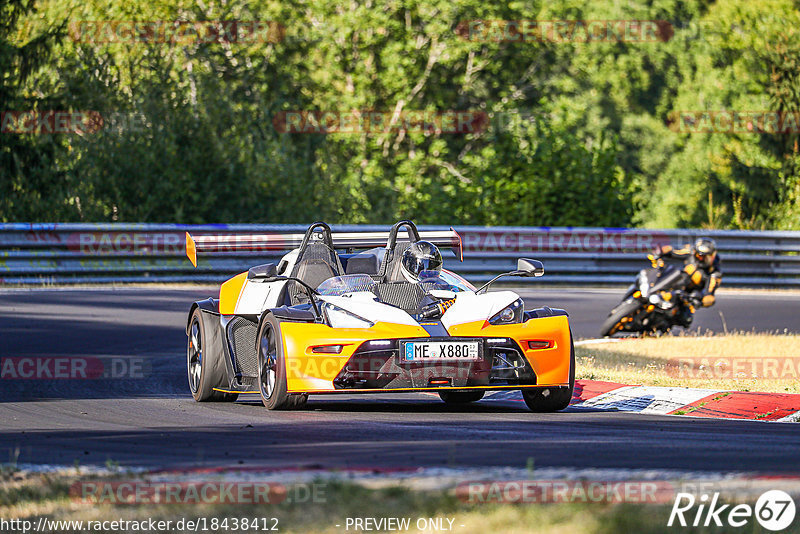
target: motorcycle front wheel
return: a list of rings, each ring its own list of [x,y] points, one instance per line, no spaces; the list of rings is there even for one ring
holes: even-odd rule
[[[600,337],[609,337],[618,332],[624,324],[622,320],[634,314],[641,307],[641,303],[637,299],[623,302],[611,311],[611,312],[607,318],[603,323],[600,330]]]

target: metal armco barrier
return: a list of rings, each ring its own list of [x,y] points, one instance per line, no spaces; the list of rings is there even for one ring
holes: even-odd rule
[[[630,283],[638,270],[648,265],[645,255],[655,246],[669,244],[678,247],[702,235],[714,238],[719,246],[726,286],[779,287],[800,287],[800,232],[777,232],[623,229],[607,228],[480,227],[455,227],[463,238],[464,263],[445,254],[445,265],[475,282],[487,281],[493,274],[513,269],[517,257],[530,257],[544,261],[546,274],[542,279],[515,279],[514,283],[609,284]],[[209,234],[296,233],[307,229],[302,225],[186,225],[164,224],[31,224],[0,224],[0,285],[46,284],[170,282],[219,282],[254,265],[276,260],[286,251],[230,252],[222,251],[201,255],[195,269],[185,255],[185,231],[197,235]],[[333,231],[387,231],[389,226],[334,225]],[[420,230],[440,230],[448,228],[423,226]]]

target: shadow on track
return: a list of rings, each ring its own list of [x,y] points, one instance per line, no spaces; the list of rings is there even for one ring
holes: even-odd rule
[[[116,413],[94,413],[103,407],[102,401],[80,406],[89,413],[82,416],[69,413],[71,418],[85,417],[85,429],[21,429],[0,431],[0,454],[20,450],[16,461],[68,465],[102,465],[111,460],[124,467],[167,468],[237,466],[263,466],[275,468],[435,467],[470,468],[489,466],[526,468],[532,458],[536,466],[655,469],[730,472],[796,473],[800,448],[793,425],[655,417],[620,413],[585,413],[535,414],[512,410],[454,412],[435,403],[400,403],[384,406],[338,403],[317,409],[294,412],[272,412],[246,405],[198,405],[183,399],[169,401],[168,410],[154,402],[132,414],[124,408],[137,401],[121,401]],[[41,403],[36,409],[45,411],[50,403]]]

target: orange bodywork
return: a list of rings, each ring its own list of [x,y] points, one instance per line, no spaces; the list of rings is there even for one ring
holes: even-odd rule
[[[186,232],[185,240],[186,248],[186,255],[190,260],[194,267],[197,267],[197,259],[196,244],[194,240],[190,234]]]
[[[571,352],[569,323],[567,316],[557,316],[533,319],[521,324],[502,325],[494,326],[485,321],[457,325],[450,328],[449,333],[454,336],[465,337],[505,337],[514,339],[523,350],[523,354],[531,365],[537,377],[537,385],[568,385],[569,380]],[[553,348],[535,349],[529,349],[527,341],[553,341]]]
[[[281,323],[287,374],[287,387],[289,392],[334,391],[333,381],[359,346],[366,341],[378,339],[411,338],[428,337],[427,332],[419,326],[377,323],[370,328],[335,329],[323,324],[297,323]],[[311,347],[324,345],[343,345],[342,352],[338,354],[314,354]]]
[[[219,310],[220,314],[226,315],[230,315],[235,313],[236,306],[243,287],[247,279],[247,273],[241,273],[223,283],[220,289]]]
[[[342,329],[314,323],[288,323],[281,323],[288,392],[318,393],[339,391],[352,394],[354,390],[335,390],[333,382],[359,346],[370,340],[422,338],[430,336],[421,326],[377,323],[370,328]],[[556,316],[529,320],[521,324],[494,326],[485,321],[457,325],[449,329],[450,335],[459,337],[512,338],[517,342],[537,376],[537,386],[569,385],[571,353],[569,324],[566,316]],[[337,354],[312,352],[312,347],[341,345],[341,352]],[[551,341],[546,348],[530,349],[527,341]],[[499,389],[507,386],[478,386],[474,389]],[[391,390],[383,389],[373,391],[400,391],[420,388],[404,388]],[[512,386],[517,390],[521,386]]]

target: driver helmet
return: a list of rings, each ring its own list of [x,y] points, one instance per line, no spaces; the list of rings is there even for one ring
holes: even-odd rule
[[[430,242],[421,240],[413,243],[403,254],[401,261],[401,271],[404,277],[410,282],[415,283],[420,280],[420,274],[425,271],[441,271],[443,263],[442,256],[438,248]]]
[[[706,267],[710,267],[713,265],[716,255],[717,248],[714,240],[709,238],[698,238],[695,243],[694,252],[695,257],[698,263]]]

